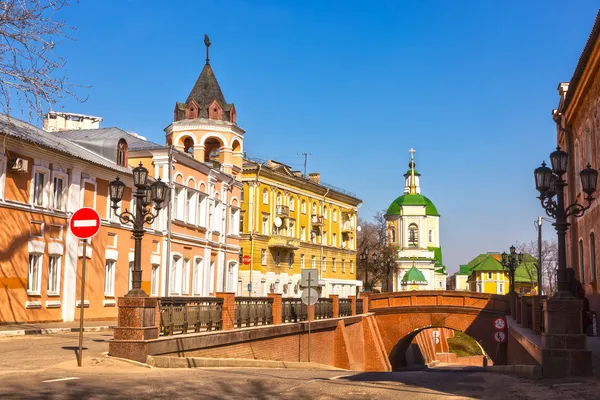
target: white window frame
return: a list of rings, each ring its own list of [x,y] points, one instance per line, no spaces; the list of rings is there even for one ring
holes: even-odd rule
[[[314,269],[316,268],[316,256],[313,255],[311,259],[311,268]]]
[[[303,254],[301,254],[300,257],[300,268],[303,269],[305,268],[305,257],[304,259],[305,255]]]
[[[49,254],[48,270],[48,274],[47,295],[50,296],[60,296],[61,278],[61,270],[62,256],[58,254]],[[51,289],[50,285],[52,281],[51,276],[55,275],[55,287]],[[54,267],[54,274],[52,274],[51,268],[53,260],[56,260]]]
[[[344,275],[346,272],[346,268],[345,261],[346,260],[342,259],[342,267],[341,271]]]
[[[337,270],[337,262],[336,258],[333,258],[332,261],[332,272],[336,272]]]
[[[337,235],[336,233],[332,233],[332,243],[331,245],[335,247],[337,246]]]
[[[208,195],[202,192],[198,192],[197,201],[197,223],[199,226],[207,228],[207,201]]]
[[[295,222],[294,220],[290,220],[289,223],[288,233],[289,237],[295,237]]]
[[[185,222],[192,224],[196,224],[196,215],[195,215],[197,207],[196,204],[197,194],[196,190],[191,189],[187,187],[185,195]]]
[[[306,228],[307,227],[303,226],[301,228],[301,238],[303,241],[307,241],[306,234]]]
[[[238,207],[230,206],[230,229],[227,231],[230,231],[232,235],[239,235],[240,233],[240,210]]]
[[[43,258],[43,253],[34,252],[30,252],[28,259],[28,270],[27,293],[29,295],[40,295],[41,293],[42,272]],[[36,257],[36,263],[35,268],[37,271],[36,281],[34,282],[33,276],[32,263],[32,257]],[[32,283],[36,285],[34,287]]]
[[[133,273],[135,266],[135,262],[133,261],[129,261],[128,266],[128,285],[129,289],[127,290],[132,290],[133,288]]]
[[[51,174],[49,169],[44,167],[38,166],[34,166],[32,170],[32,174],[30,196],[30,203],[33,207],[38,208],[48,208],[49,204],[49,193],[50,178]],[[38,173],[44,176],[44,180],[42,188],[42,204],[35,204],[36,195],[35,197],[36,181],[36,177]]]
[[[322,257],[321,272],[326,272],[326,257]]]
[[[181,295],[181,268],[183,260],[182,256],[178,254],[173,254],[171,262],[170,280],[169,285],[170,283],[169,291],[170,295]]]
[[[104,296],[109,297],[114,297],[115,281],[115,273],[117,260],[113,259],[105,259],[105,266],[104,270],[105,274],[104,287]],[[110,262],[112,264],[112,268],[110,272],[110,276],[108,276],[108,268]],[[110,291],[107,291],[107,283],[110,283]]]
[[[295,200],[293,196],[290,196],[289,199],[289,209],[291,212],[295,211]]]
[[[267,266],[267,256],[266,249],[261,249],[261,265],[265,266],[266,264]]]
[[[150,294],[152,296],[158,296],[158,289],[159,277],[160,265],[158,264],[152,264],[151,267],[151,278],[150,285],[151,283]]]
[[[262,200],[263,204],[269,205],[269,196],[268,191],[267,189],[263,189],[262,196]]]
[[[280,267],[281,258],[280,253],[278,250],[275,254],[275,265],[276,267]]]
[[[306,214],[306,202],[303,198],[301,201],[301,212],[302,214]]]
[[[50,207],[55,211],[59,211],[64,212],[67,210],[67,196],[68,182],[68,178],[67,174],[53,169],[52,173],[50,189],[51,201]],[[60,193],[62,207],[56,207],[55,184],[55,179],[59,179],[63,181],[62,193]]]
[[[183,260],[181,272],[182,285],[181,286],[181,293],[182,295],[191,293],[190,292],[190,259],[188,258],[184,258]]]
[[[291,270],[293,268],[294,264],[294,259],[293,254],[294,253],[290,252],[288,254],[288,266]]]
[[[354,272],[354,261],[352,260],[350,260],[350,273],[353,274]]]
[[[7,166],[7,158],[3,155],[0,154],[0,200],[4,200],[6,180]]]
[[[195,295],[202,295],[204,282],[204,261],[202,257],[194,257],[194,263],[192,293]]]
[[[332,218],[333,222],[337,222],[337,209],[333,209],[332,212]]]
[[[179,184],[175,184],[174,186],[173,219],[181,221],[184,221],[185,215],[186,193],[185,186]]]
[[[262,231],[260,232],[264,235],[269,235],[269,217],[262,216],[261,225]]]

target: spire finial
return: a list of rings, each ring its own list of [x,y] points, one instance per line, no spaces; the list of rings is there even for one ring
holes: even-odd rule
[[[206,63],[207,65],[210,63],[209,54],[209,48],[211,44],[210,40],[207,34],[205,34],[204,37],[204,43],[206,47]]]
[[[414,153],[417,151],[412,148],[408,151],[411,155],[411,163],[410,161],[411,174],[410,187],[409,194],[417,194],[416,189],[415,174],[415,170]]]

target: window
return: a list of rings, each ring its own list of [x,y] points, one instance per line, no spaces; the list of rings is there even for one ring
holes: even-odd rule
[[[28,294],[40,294],[41,272],[42,254],[30,254],[29,257],[28,282],[27,290]]]
[[[478,292],[482,292],[482,286],[481,282],[477,282],[476,287],[476,291]]]
[[[336,260],[334,257],[332,260],[332,272],[336,272],[337,268]]]
[[[328,235],[327,237],[327,232],[323,232],[321,239],[322,244],[327,245],[328,245],[327,239]]]
[[[305,268],[304,259],[304,254],[301,254],[300,257],[300,268],[303,269]]]
[[[294,260],[293,254],[290,252],[288,256],[288,266],[289,268],[293,268]]]
[[[326,272],[326,258],[324,257],[322,257],[322,261],[321,270],[322,272]]]
[[[198,193],[197,214],[197,224],[203,227],[206,227],[206,213],[207,199],[206,201],[207,196],[206,195],[202,193]]]
[[[504,294],[504,290],[503,283],[500,283],[499,286],[499,293],[497,294]]]
[[[128,156],[127,147],[127,142],[123,139],[122,139],[118,142],[117,149],[117,163],[119,166],[126,167],[127,165],[127,154]]]
[[[115,268],[116,260],[106,260],[105,267],[104,296],[114,296],[114,286]]]
[[[245,186],[241,186],[243,187],[240,190],[240,202],[243,203],[244,201],[245,190]]]
[[[182,220],[184,219],[185,204],[184,201],[184,188],[176,185],[175,190],[175,197],[173,207],[173,214],[175,219]]]
[[[6,157],[0,154],[0,199],[4,199],[4,195],[6,179]]]
[[[241,231],[240,214],[240,212],[238,208],[231,207],[230,212],[230,218],[231,234],[235,235],[239,235]]]
[[[268,217],[263,217],[262,220],[262,232],[264,235],[268,235],[269,233],[268,224],[269,226],[268,221],[269,221]]]
[[[63,211],[65,203],[65,180],[63,177],[55,176],[53,177],[52,194],[52,207],[56,210]]]
[[[268,199],[269,197],[267,189],[263,189],[263,204],[267,204],[269,203],[269,199]]]
[[[578,174],[580,170],[581,172],[580,161],[579,146],[578,142],[575,142],[574,149],[574,154],[575,166],[576,174]],[[580,179],[576,179],[576,194],[579,194],[581,191],[581,184]]]
[[[212,199],[210,199],[208,205],[208,214],[207,227],[209,230],[213,230],[214,228],[214,220],[213,222],[214,214],[214,203]]]
[[[178,294],[181,282],[181,262],[182,260],[180,256],[173,256],[170,273],[170,294]]]
[[[414,224],[410,224],[408,228],[409,232],[408,239],[409,246],[417,246],[418,240],[418,229],[417,225],[413,223]]]
[[[317,215],[317,207],[315,202],[313,202],[312,205],[312,215]]]
[[[282,196],[280,192],[278,192],[276,198],[276,205],[282,205]]]
[[[193,293],[196,294],[200,294],[202,293],[202,289],[203,277],[202,278],[203,270],[203,259],[201,258],[196,258],[194,265],[193,281]]]
[[[261,265],[267,265],[267,258],[266,249],[261,249]]]
[[[592,281],[596,281],[596,269],[595,248],[595,236],[594,232],[590,232],[590,261],[591,275],[591,279]]]
[[[301,212],[302,214],[306,214],[306,201],[303,199],[301,202]]]
[[[492,273],[490,272],[487,273],[488,280],[491,280],[492,278]]]
[[[334,246],[337,246],[337,235],[338,234],[334,233],[332,235],[332,244],[330,245]]]
[[[153,296],[158,296],[158,285],[159,269],[159,265],[155,264],[152,264],[151,275],[151,284],[150,295]]]
[[[131,261],[129,263],[129,289],[130,291],[133,287],[133,277],[134,267],[134,263],[135,262]]]
[[[342,273],[346,273],[346,269],[345,260],[342,260]]]
[[[289,224],[288,233],[289,237],[294,237],[295,235],[295,223],[294,221],[290,221]]]
[[[306,241],[307,237],[306,239],[306,227],[302,226],[304,227],[301,227],[301,239],[304,241]]]
[[[338,210],[334,209],[332,211],[332,216],[333,222],[337,222],[337,211]]]
[[[293,197],[291,195],[289,198],[289,210],[293,212],[294,210],[295,212],[295,202]]]
[[[354,273],[354,262],[352,259],[350,262],[350,273]]]
[[[323,215],[324,219],[327,219],[328,217],[328,210],[327,206],[324,206],[323,211]]]
[[[189,285],[190,281],[189,277],[190,267],[190,261],[189,259],[185,259],[183,260],[182,273],[182,294],[189,294]]]
[[[36,171],[34,175],[33,199],[33,204],[41,207],[45,205],[45,187],[47,178],[47,174],[43,172]]]
[[[433,231],[431,230],[429,230],[429,242],[432,243],[433,241]]]
[[[196,192],[192,190],[188,189],[186,191],[186,205],[185,209],[186,217],[186,221],[189,223],[194,223],[196,222],[195,218],[196,202]]]
[[[60,276],[61,256],[50,256],[49,260],[48,273],[48,282],[47,291],[49,295],[58,295],[60,291]]]
[[[280,267],[280,253],[278,252],[276,252],[275,257],[275,263],[276,267]]]
[[[311,261],[311,268],[314,269],[316,268],[316,256],[312,256]]]
[[[583,240],[579,240],[579,263],[580,275],[579,277],[582,284],[585,282],[585,276],[584,257],[584,253]]]
[[[390,228],[389,231],[389,237],[390,243],[395,243],[396,241],[395,234],[395,230],[394,228]]]

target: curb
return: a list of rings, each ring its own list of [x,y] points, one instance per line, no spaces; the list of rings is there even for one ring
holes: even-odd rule
[[[36,329],[18,330],[0,331],[0,337],[24,336],[31,335],[44,335],[51,334],[68,333],[79,332],[80,330],[77,326],[72,328],[48,328],[46,329],[42,328]],[[83,330],[85,332],[103,332],[111,330],[115,327],[113,326],[98,326],[94,327],[84,327]]]
[[[346,370],[321,364],[302,362],[290,362],[266,360],[242,359],[224,359],[210,358],[188,357],[150,356],[148,356],[147,362],[151,367],[160,368],[212,368],[216,367],[223,368],[272,368],[289,369],[312,370],[346,371]]]
[[[485,372],[497,373],[508,374],[513,374],[522,377],[532,379],[542,379],[542,370],[541,366],[537,365],[499,365],[497,366],[491,366],[483,367]]]

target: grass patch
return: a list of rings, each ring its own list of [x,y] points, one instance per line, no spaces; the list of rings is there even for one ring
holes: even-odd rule
[[[448,344],[449,348],[449,352],[457,354],[457,357],[461,357],[477,355],[482,355],[482,352],[478,344],[474,339],[467,335],[461,332],[455,331],[455,336],[447,339]]]

